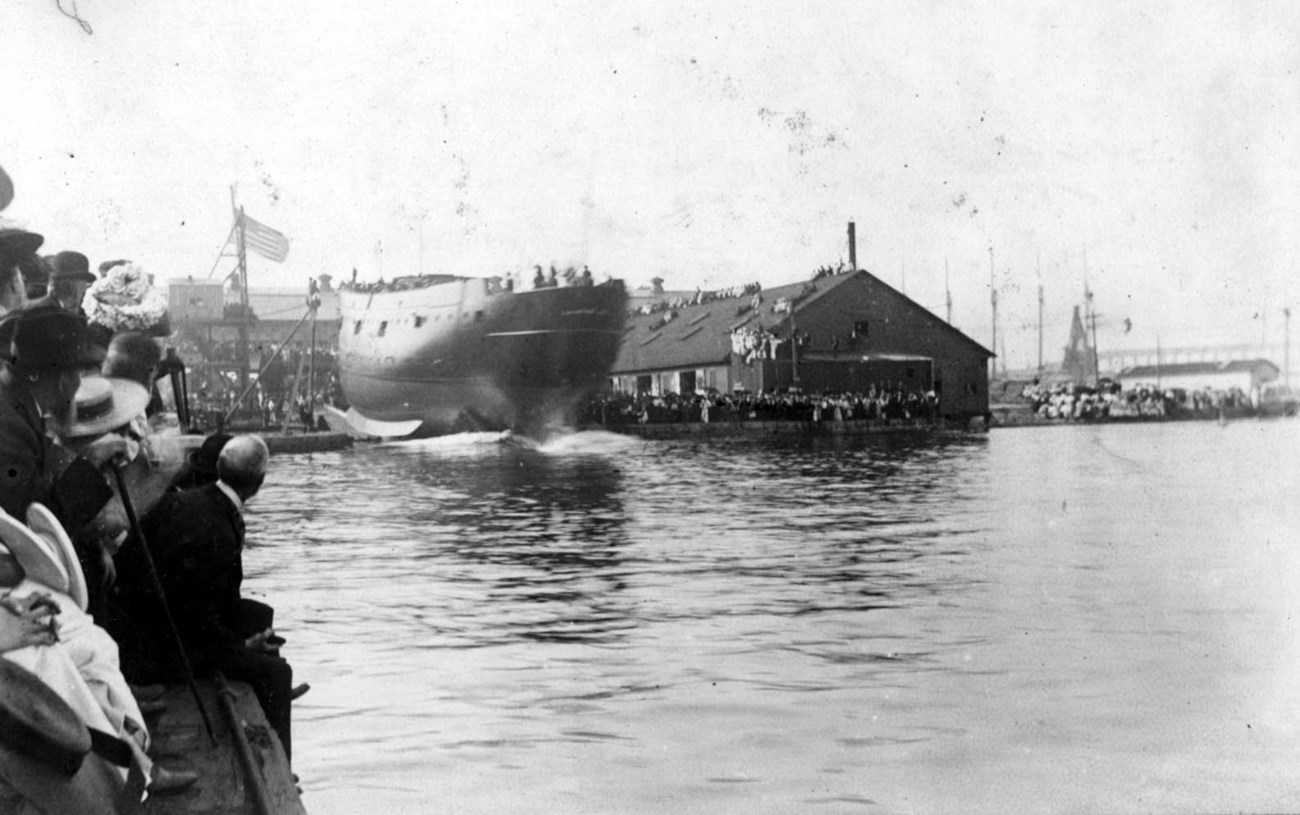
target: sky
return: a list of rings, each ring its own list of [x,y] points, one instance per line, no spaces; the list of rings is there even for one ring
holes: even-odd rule
[[[1038,285],[1044,286],[1044,357],[1058,360],[1086,282],[1095,294],[1100,349],[1283,341],[1283,306],[1300,306],[1296,218],[1300,211],[1300,9],[1286,2],[1069,3],[805,2],[340,2],[333,0],[188,4],[149,0],[18,0],[0,7],[0,81],[8,113],[0,157],[17,190],[5,216],[47,236],[47,250],[78,249],[97,262],[127,256],[160,278],[223,276],[231,265],[218,256],[232,224],[232,201],[291,240],[285,264],[251,259],[251,285],[297,287],[319,273],[373,279],[422,272],[481,274],[576,263],[639,287],[658,275],[671,290],[794,282],[847,258],[846,225],[856,223],[858,264],[943,316],[946,289],[951,291],[954,324],[985,345],[991,344],[991,287],[999,297],[999,348],[1012,368],[1037,363]]]

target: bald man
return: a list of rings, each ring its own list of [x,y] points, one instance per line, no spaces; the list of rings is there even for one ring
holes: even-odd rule
[[[243,508],[259,491],[266,473],[269,455],[265,442],[259,436],[235,436],[222,447],[217,464],[218,482],[197,488],[169,493],[144,520],[142,528],[160,576],[167,601],[196,672],[207,675],[221,670],[228,678],[246,681],[252,686],[288,757],[291,753],[290,716],[292,669],[266,641],[271,623],[269,607],[240,597],[244,535]],[[119,573],[119,583],[127,584],[120,595],[133,610],[132,618],[147,631],[154,655],[166,655],[171,646],[166,637],[166,618],[147,584],[147,575],[135,575],[129,580]],[[165,670],[160,674],[130,676],[134,682],[169,678]]]

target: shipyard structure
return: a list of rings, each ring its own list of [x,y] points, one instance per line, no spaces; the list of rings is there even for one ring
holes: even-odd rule
[[[873,388],[935,394],[940,415],[954,419],[985,417],[989,410],[989,361],[993,353],[919,304],[866,271],[848,269],[765,290],[754,286],[726,292],[655,292],[649,296],[636,294],[609,382],[614,391],[629,394],[693,394],[749,392],[870,393]]]

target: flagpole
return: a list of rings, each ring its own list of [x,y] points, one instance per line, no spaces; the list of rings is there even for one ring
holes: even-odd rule
[[[239,325],[240,359],[240,388],[246,393],[249,387],[250,367],[248,283],[244,215],[242,206],[236,206],[235,191],[232,184],[231,191],[232,208],[235,213],[235,230],[237,234],[237,252],[240,283],[240,298],[241,312]]]

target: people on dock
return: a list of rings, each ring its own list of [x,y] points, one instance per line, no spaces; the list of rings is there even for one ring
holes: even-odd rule
[[[150,734],[144,718],[164,690],[144,683],[182,678],[170,671],[181,659],[169,629],[171,612],[200,674],[218,671],[251,684],[288,756],[291,746],[289,703],[306,687],[292,688],[292,670],[280,654],[272,607],[241,596],[244,504],[256,495],[266,475],[267,445],[255,436],[224,436],[207,441],[188,459],[172,437],[179,432],[173,417],[169,426],[156,382],[163,360],[157,323],[132,325],[141,312],[112,308],[114,300],[97,301],[92,319],[80,310],[95,282],[88,259],[72,251],[53,256],[48,287],[27,286],[45,262],[35,254],[44,238],[21,229],[0,228],[0,670],[21,670],[57,694],[83,724],[120,739],[155,795],[192,785],[195,774],[162,769],[149,759]],[[40,787],[16,785],[8,770],[29,759],[4,736],[0,733],[0,812],[24,801],[44,811],[82,811],[59,806],[49,810]],[[130,279],[145,306],[155,301],[146,275],[129,263],[114,263],[105,273]],[[155,556],[164,593],[155,592],[147,554]],[[126,782],[120,776],[112,783],[117,796]]]
[[[672,392],[631,394],[611,393],[600,395],[590,401],[582,417],[584,421],[600,425],[769,421],[794,421],[809,422],[865,420],[886,425],[904,423],[929,423],[938,419],[938,395],[933,389],[923,390],[896,382],[882,382],[862,392],[834,392],[770,391],[759,393],[739,391],[728,394],[711,389],[685,394]]]
[[[1104,380],[1095,386],[1068,382],[1049,384],[1033,381],[1022,387],[1020,398],[1028,403],[1030,411],[1041,419],[1066,422],[1071,421],[1124,420],[1159,418],[1216,418],[1225,410],[1243,410],[1252,404],[1250,395],[1238,387],[1215,389],[1208,386],[1198,389],[1162,387],[1155,383],[1141,383],[1124,388],[1118,382]]]

